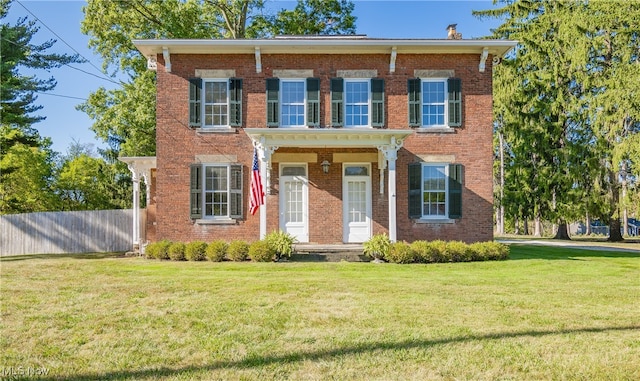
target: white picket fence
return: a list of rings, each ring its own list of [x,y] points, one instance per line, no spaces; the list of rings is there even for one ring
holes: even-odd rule
[[[132,209],[120,210],[77,211],[67,212],[46,212],[8,215],[0,216],[0,256],[5,256],[29,254],[53,254],[127,251],[132,249]],[[142,209],[141,214],[142,226],[145,227],[146,213]]]

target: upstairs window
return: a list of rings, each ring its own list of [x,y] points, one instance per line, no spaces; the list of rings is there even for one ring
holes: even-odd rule
[[[242,80],[237,78],[225,79],[209,79],[195,78],[190,80],[189,105],[189,125],[193,128],[215,128],[238,127],[242,125]]]
[[[353,79],[333,78],[331,81],[331,123],[332,127],[344,127],[348,128],[369,127],[374,127],[379,128],[384,126],[384,80],[376,78],[372,79]]]
[[[319,126],[320,108],[320,80],[317,78],[295,79],[289,79],[269,78],[266,81],[267,97],[267,127],[314,127]]]
[[[409,79],[408,84],[409,118],[410,127],[462,127],[461,81],[457,78],[441,79]]]

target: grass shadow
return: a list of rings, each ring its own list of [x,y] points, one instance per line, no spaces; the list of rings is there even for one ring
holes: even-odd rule
[[[85,374],[61,378],[53,376],[37,378],[41,380],[57,380],[62,379],[71,381],[114,380],[134,379],[164,377],[178,377],[187,373],[234,368],[245,369],[261,367],[276,364],[285,364],[305,361],[328,360],[342,356],[363,354],[380,351],[408,350],[426,348],[450,344],[478,341],[489,341],[525,337],[542,337],[546,336],[623,331],[631,331],[640,330],[640,326],[636,325],[608,327],[597,328],[593,327],[559,330],[546,330],[497,333],[481,335],[471,335],[429,340],[408,340],[397,342],[374,342],[358,344],[352,346],[327,350],[309,351],[279,355],[251,356],[239,361],[218,361],[204,366],[188,366],[180,368],[170,368],[166,367],[151,369],[147,369],[101,373]]]
[[[0,258],[0,262],[7,262],[27,260],[36,259],[56,259],[60,258],[71,259],[94,259],[117,258],[125,258],[125,252],[107,252],[105,253],[73,253],[51,254],[32,254],[24,255],[2,256]]]
[[[640,251],[612,249],[606,247],[600,248],[593,246],[589,247],[579,246],[549,246],[541,244],[540,245],[524,243],[510,243],[510,252],[509,259],[514,260],[545,259],[548,260],[580,260],[580,258],[640,258]]]

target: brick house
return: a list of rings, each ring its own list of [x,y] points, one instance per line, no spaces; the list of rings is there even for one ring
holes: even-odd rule
[[[469,242],[493,240],[492,207],[492,67],[516,42],[500,40],[405,39],[375,39],[364,36],[316,36],[250,40],[135,40],[135,46],[148,60],[149,69],[157,71],[157,153],[155,158],[128,158],[135,179],[144,176],[150,185],[147,224],[147,239],[194,240],[233,239],[256,240],[268,232],[281,229],[295,236],[299,242],[322,243],[364,242],[374,233],[388,233],[392,240],[445,239]],[[254,215],[248,212],[254,151],[259,159],[260,177],[266,194],[265,202]],[[135,163],[146,163],[138,171]]]

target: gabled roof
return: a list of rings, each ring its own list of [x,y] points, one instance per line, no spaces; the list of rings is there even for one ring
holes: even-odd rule
[[[507,40],[475,39],[460,40],[446,39],[394,39],[372,38],[360,35],[350,36],[286,36],[270,39],[165,39],[133,40],[134,45],[146,58],[163,53],[163,49],[167,50],[172,54],[254,54],[257,48],[263,54],[389,54],[393,49],[398,54],[482,54],[485,47],[491,55],[501,57],[516,45],[517,41]]]

